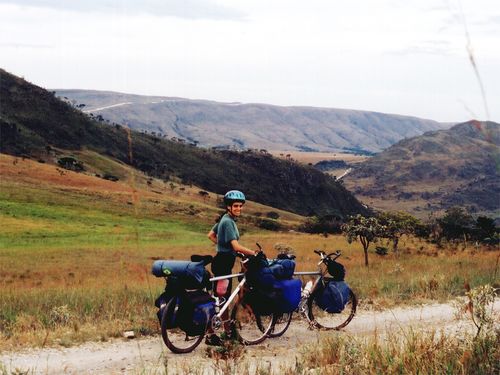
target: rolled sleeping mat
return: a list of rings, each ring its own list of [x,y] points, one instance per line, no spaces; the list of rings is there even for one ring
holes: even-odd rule
[[[205,261],[195,262],[176,260],[158,260],[153,263],[152,270],[152,274],[157,277],[167,277],[174,276],[180,279],[191,279],[201,284],[203,281],[205,273]]]

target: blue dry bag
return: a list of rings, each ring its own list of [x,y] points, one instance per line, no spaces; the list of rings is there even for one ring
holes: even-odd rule
[[[276,278],[281,280],[288,279],[292,279],[295,269],[295,261],[291,259],[277,259],[270,261],[269,267]]]
[[[319,289],[315,297],[315,301],[318,306],[325,311],[329,313],[338,313],[342,312],[345,306],[350,300],[350,289],[345,281],[330,281],[321,289]]]

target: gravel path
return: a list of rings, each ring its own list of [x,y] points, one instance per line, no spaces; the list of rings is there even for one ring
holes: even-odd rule
[[[18,370],[28,374],[164,374],[167,368],[168,373],[185,373],[187,368],[193,369],[193,365],[199,366],[199,374],[213,374],[220,364],[213,360],[206,358],[205,351],[206,346],[202,343],[194,352],[183,355],[175,355],[166,348],[159,335],[153,338],[116,340],[103,343],[88,343],[77,347],[63,348],[30,349],[19,352],[5,352],[0,354],[0,363],[8,373]],[[295,319],[284,337],[267,340],[261,345],[246,348],[246,357],[250,369],[255,369],[256,363],[267,363],[271,366],[292,365],[295,361],[296,348],[305,343],[314,342],[324,335],[349,334],[360,336],[380,335],[388,331],[393,332],[411,326],[419,329],[432,328],[442,329],[446,332],[462,330],[469,324],[455,319],[455,310],[450,304],[434,304],[420,307],[404,308],[397,308],[380,312],[370,311],[360,311],[350,324],[341,332],[320,332],[308,330],[305,320]],[[495,313],[500,315],[500,299],[494,305]]]

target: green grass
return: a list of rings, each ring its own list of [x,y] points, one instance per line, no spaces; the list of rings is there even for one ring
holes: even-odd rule
[[[0,235],[0,249],[61,248],[70,248],[90,246],[109,247],[127,245],[133,238],[138,245],[168,244],[177,245],[199,243],[203,240],[201,224],[196,222],[187,224],[178,220],[169,219],[166,215],[160,216],[147,215],[147,211],[138,211],[126,204],[121,205],[111,199],[108,203],[94,196],[66,193],[57,196],[57,192],[38,192],[34,189],[26,189],[9,193],[2,191],[0,195],[0,220],[4,223]]]
[[[205,216],[190,215],[183,202],[172,200],[178,196],[149,195],[139,188],[137,198],[121,190],[85,190],[45,183],[36,186],[29,182],[0,180],[0,295],[0,350],[17,346],[70,345],[89,340],[101,340],[122,335],[123,330],[134,329],[138,335],[157,333],[158,325],[154,301],[164,288],[164,281],[151,275],[150,268],[154,259],[187,259],[193,253],[214,254],[214,246],[205,238],[217,210],[200,201],[185,199]],[[472,248],[460,252],[454,246],[441,251],[432,245],[412,240],[401,244],[401,255],[376,256],[370,248],[370,268],[363,267],[363,250],[358,243],[348,244],[343,236],[324,236],[285,232],[278,233],[260,230],[243,221],[241,244],[253,249],[258,240],[270,258],[276,255],[275,244],[285,244],[295,248],[297,257],[297,270],[315,270],[318,259],[312,249],[344,250],[340,260],[347,268],[347,280],[360,299],[360,310],[369,306],[382,308],[394,305],[446,300],[465,293],[464,282],[473,286],[496,282],[492,278],[498,251],[476,251]]]

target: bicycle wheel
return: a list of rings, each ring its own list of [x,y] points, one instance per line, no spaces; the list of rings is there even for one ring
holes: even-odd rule
[[[231,320],[233,324],[233,329],[237,339],[244,345],[253,345],[258,344],[265,340],[268,335],[272,331],[275,320],[275,316],[273,314],[269,315],[263,315],[255,314],[250,304],[246,303],[244,298],[234,305],[234,307],[231,313]]]
[[[163,310],[161,322],[161,331],[163,340],[167,347],[174,353],[188,353],[194,350],[201,342],[205,334],[207,323],[202,333],[194,336],[190,336],[180,329],[177,324],[179,305],[179,297],[173,297],[171,299]],[[208,324],[208,316],[207,318],[207,322]]]
[[[273,330],[269,333],[269,337],[273,338],[276,337],[282,336],[290,326],[292,319],[293,312],[288,312],[290,313],[286,313],[276,314],[275,319],[275,323],[273,327]],[[259,328],[261,329],[260,325]]]
[[[315,293],[312,293],[307,300],[307,317],[311,325],[317,329],[334,330],[339,330],[348,325],[355,315],[357,306],[357,298],[351,289],[350,294],[350,298],[343,311],[339,313],[329,313],[320,308],[316,303],[315,298]]]

